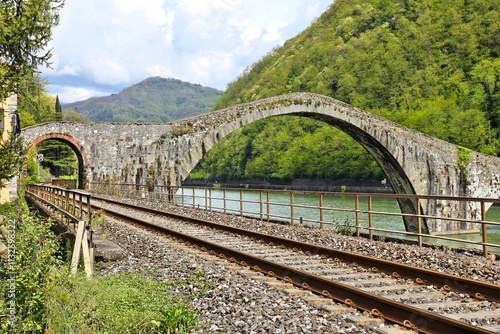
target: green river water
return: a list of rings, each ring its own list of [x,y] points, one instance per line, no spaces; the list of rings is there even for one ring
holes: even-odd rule
[[[215,211],[223,211],[225,204],[226,212],[230,213],[239,214],[241,210],[248,216],[260,217],[262,213],[265,220],[268,212],[272,219],[290,222],[291,211],[290,202],[290,195],[285,193],[271,193],[269,200],[273,205],[259,204],[260,196],[259,192],[242,190],[241,195],[239,190],[225,190],[226,201],[223,200],[224,192],[218,189],[211,189],[210,193],[202,189],[196,189],[194,206],[202,208],[210,207]],[[355,225],[355,213],[342,210],[355,208],[355,201],[353,197],[323,195],[323,221],[325,227],[334,227],[334,222]],[[301,216],[304,224],[316,224],[320,221],[319,196],[307,194],[295,194],[293,200],[294,206],[293,210],[294,222],[298,224]],[[394,232],[386,232],[374,231],[375,234],[382,234],[394,236],[403,236],[397,232],[405,231],[402,217],[397,215],[386,215],[372,214],[373,228],[386,229]],[[401,213],[396,199],[388,198],[372,198],[372,211],[396,213]],[[460,247],[481,248],[481,245],[465,244],[458,241],[440,240],[424,237],[423,241],[446,245],[450,247]],[[493,244],[500,245],[500,226],[487,226],[487,242]],[[487,212],[486,220],[492,222],[500,222],[500,206],[492,206]],[[481,241],[481,236],[478,232],[473,234],[449,235],[445,237],[463,240]],[[360,212],[359,217],[362,232],[368,232],[368,213]],[[191,189],[185,189],[184,196],[184,205],[193,206],[193,194]],[[367,197],[360,197],[359,202],[359,210],[368,211],[368,202]],[[180,190],[176,195],[175,203],[182,203]],[[500,252],[500,247],[489,247],[489,251]],[[243,198],[243,203],[240,207],[240,196]],[[262,201],[266,202],[265,193]],[[212,199],[208,199],[211,195]]]

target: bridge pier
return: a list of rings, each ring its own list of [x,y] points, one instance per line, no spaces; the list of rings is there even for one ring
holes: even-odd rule
[[[409,216],[404,216],[403,219],[405,226],[406,231],[408,232],[429,234],[430,232],[426,219]],[[408,198],[399,198],[398,202],[401,212],[411,214],[418,214],[422,212],[420,204],[417,200]]]

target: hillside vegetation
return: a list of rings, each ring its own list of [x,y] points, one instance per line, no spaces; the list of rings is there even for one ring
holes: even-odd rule
[[[149,122],[156,123],[167,122],[204,113],[210,111],[221,94],[219,90],[185,82],[175,79],[168,79],[157,77],[152,77],[125,89],[119,93],[109,96],[92,98],[82,101],[63,105],[63,110],[73,110],[93,121],[138,122]]]
[[[219,108],[291,92],[306,91],[327,95],[414,129],[471,149],[499,156],[500,96],[500,3],[496,0],[336,0],[326,12],[307,29],[264,57],[231,83],[215,106]],[[232,172],[217,177],[237,178],[260,175],[267,178],[322,177],[335,178],[346,173],[355,178],[380,175],[373,163],[366,165],[367,153],[345,135],[331,127],[308,120],[286,121],[286,128],[280,120],[268,120],[237,132],[231,138],[232,143],[215,147],[197,169],[198,175],[212,174],[224,169]],[[245,150],[234,150],[235,145],[241,145]],[[237,171],[225,167],[237,164]],[[359,164],[364,164],[365,170],[360,171]],[[343,154],[337,152],[342,146]]]

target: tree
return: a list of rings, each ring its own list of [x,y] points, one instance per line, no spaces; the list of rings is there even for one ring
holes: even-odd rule
[[[44,155],[42,166],[50,169],[50,174],[58,177],[65,175],[74,175],[76,170],[78,170],[78,163],[76,155],[72,149],[67,145],[57,140],[46,140],[37,145],[38,152]]]
[[[69,109],[63,111],[63,121],[70,122],[82,122],[86,123],[90,122],[89,118],[86,116],[82,114],[78,114],[75,110]]]
[[[52,33],[52,27],[57,26],[59,22],[59,15],[58,11],[64,4],[64,0],[2,0],[0,3],[0,61],[0,98],[4,98],[11,93],[17,93],[17,83],[24,77],[33,73],[35,69],[41,65],[50,66],[49,61],[52,55],[50,50],[44,50],[51,39]]]
[[[21,164],[24,153],[24,146],[22,141],[17,135],[11,134],[9,139],[4,142],[0,141],[0,188],[4,186],[12,177],[18,173],[18,169]]]
[[[29,113],[35,124],[52,121],[56,120],[57,115],[56,115],[54,106],[55,104],[55,98],[47,94],[46,91],[47,81],[35,73],[34,75],[23,77],[18,83],[18,88],[19,92],[18,97],[18,110],[20,114],[24,114]],[[25,117],[21,118],[22,127],[28,126],[30,122],[29,121],[25,123]]]
[[[64,5],[64,0],[1,0],[0,5],[0,99],[4,99],[11,94],[19,92],[19,82],[26,78],[31,77],[38,66],[43,65],[50,66],[51,50],[44,50],[52,37],[52,28],[59,23],[59,17],[58,10]],[[13,134],[4,142],[0,143],[0,185],[4,183],[17,173],[21,161],[23,144],[19,138]]]
[[[240,77],[229,85],[216,104],[216,109],[290,92],[303,91],[326,95],[432,136],[484,153],[500,156],[500,23],[499,0],[438,1],[434,0],[335,0],[330,8],[307,29],[274,50],[242,73]],[[362,154],[359,147],[351,138],[335,134],[330,138],[331,131],[322,131],[315,135],[303,134],[301,138],[294,136],[292,142],[277,153],[277,145],[265,145],[281,139],[285,133],[272,132],[277,127],[265,126],[265,133],[248,141],[253,153],[246,158],[246,173],[256,177],[323,177],[328,178],[351,177],[378,177],[380,170],[367,153]],[[224,161],[231,162],[234,157],[224,151]],[[220,171],[225,167],[217,161]],[[208,162],[218,159],[206,157]],[[230,142],[226,147],[235,147]],[[291,127],[298,127],[290,122]]]
[[[55,109],[55,120],[59,122],[62,121],[63,121],[63,114],[61,104],[60,104],[58,96],[56,96]]]

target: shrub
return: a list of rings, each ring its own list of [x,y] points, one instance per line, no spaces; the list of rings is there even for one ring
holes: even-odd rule
[[[18,214],[14,203],[7,205],[3,205],[0,209],[0,214],[4,216],[3,227],[0,240],[9,247],[8,259],[1,258],[0,275],[0,281],[10,283],[1,285],[1,295],[7,298],[0,300],[0,315],[9,315],[8,321],[2,321],[0,328],[1,332],[6,333],[23,332],[42,333],[46,322],[46,312],[45,303],[47,291],[47,281],[52,267],[61,263],[58,239],[51,231],[52,221],[43,220],[26,214]]]
[[[346,214],[346,215],[343,222],[334,222],[334,228],[337,233],[343,235],[351,236],[354,234],[354,230],[355,226],[352,223],[349,214]]]
[[[183,295],[173,292],[175,288],[185,285],[192,287],[192,295],[200,295],[212,285],[201,270],[196,271],[189,282],[175,281],[161,281],[135,273],[122,273],[112,276],[95,276],[90,280],[82,273],[75,276],[69,275],[69,266],[60,259],[61,254],[59,240],[51,230],[53,222],[27,214],[18,213],[15,203],[0,206],[0,213],[4,218],[0,232],[0,241],[9,247],[9,254],[0,258],[0,280],[8,283],[0,285],[0,315],[2,319],[0,326],[0,333],[18,333],[23,332],[40,333],[187,333],[196,323],[196,313],[190,309]]]
[[[71,280],[66,273],[61,273],[53,284],[48,307],[48,333],[186,333],[196,322],[196,313],[190,309],[187,303],[173,293],[173,282],[159,281],[153,278],[143,277],[137,273],[122,273],[111,276],[97,276],[90,280],[83,276],[77,276]]]

